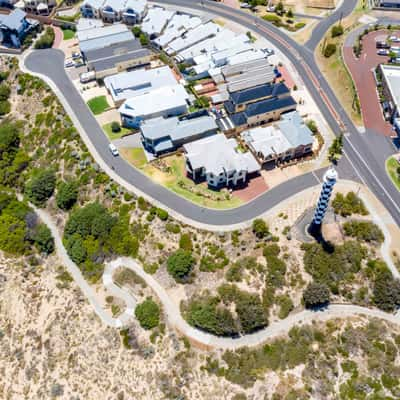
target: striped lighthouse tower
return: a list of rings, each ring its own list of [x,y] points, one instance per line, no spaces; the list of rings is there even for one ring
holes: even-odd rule
[[[323,184],[321,192],[317,206],[315,211],[314,218],[310,227],[310,230],[314,232],[319,232],[321,228],[321,225],[325,215],[328,208],[329,202],[334,186],[337,181],[338,175],[335,169],[332,166],[324,175],[323,180]]]

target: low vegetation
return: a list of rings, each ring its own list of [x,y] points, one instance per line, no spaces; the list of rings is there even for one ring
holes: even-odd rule
[[[107,101],[106,96],[99,96],[91,99],[86,103],[94,115],[98,115],[101,114],[109,108],[109,105]]]
[[[157,303],[155,303],[150,297],[144,301],[136,306],[135,311],[135,315],[139,322],[142,327],[147,330],[152,329],[158,326],[160,321],[160,309]]]
[[[332,202],[332,206],[335,213],[340,215],[346,217],[350,216],[354,214],[362,215],[363,216],[368,215],[368,212],[362,200],[352,191],[344,195],[341,193],[337,193],[335,197]]]
[[[380,243],[384,241],[384,236],[380,228],[375,224],[369,221],[361,221],[351,220],[353,221],[348,221],[343,224],[343,228],[346,235],[355,238],[360,241]]]
[[[54,31],[52,27],[47,27],[44,33],[40,36],[38,40],[36,40],[35,45],[34,44],[35,49],[40,49],[51,48],[53,45],[55,39],[55,35]]]

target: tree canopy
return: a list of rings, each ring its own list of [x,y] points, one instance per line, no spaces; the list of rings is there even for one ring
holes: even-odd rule
[[[25,188],[25,193],[30,201],[34,204],[39,207],[43,207],[48,199],[51,197],[54,192],[56,184],[56,177],[54,171],[51,169],[46,169],[40,171],[35,175],[26,183]]]
[[[146,300],[136,306],[135,311],[135,315],[138,320],[140,324],[143,328],[148,330],[154,328],[159,325],[160,317],[160,309],[157,303],[154,302],[151,298],[147,298]]]
[[[192,256],[191,252],[181,249],[179,249],[168,258],[167,265],[167,269],[169,274],[178,282],[185,282],[190,274],[193,268],[195,261]]]

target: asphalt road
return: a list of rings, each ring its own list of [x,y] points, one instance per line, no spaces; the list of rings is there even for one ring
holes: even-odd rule
[[[205,0],[203,4],[189,0],[164,0],[163,3],[196,10],[204,10],[229,19],[242,25],[264,37],[280,49],[293,63],[331,128],[336,134],[344,130],[347,134],[345,142],[345,152],[348,158],[343,161],[339,167],[339,173],[342,178],[352,179],[356,177],[367,185],[390,211],[396,222],[400,224],[399,194],[387,176],[384,167],[384,160],[394,151],[390,142],[381,137],[360,134],[338,101],[330,87],[318,69],[311,50],[298,44],[277,28],[263,20],[257,19],[245,12],[229,8],[219,3]],[[97,122],[64,71],[63,64],[63,54],[57,50],[50,49],[35,51],[26,58],[25,65],[30,71],[46,75],[54,82],[71,107],[99,154],[108,165],[112,165],[117,173],[125,180],[169,208],[188,218],[201,223],[213,225],[233,225],[253,219],[287,198],[318,183],[314,174],[310,173],[290,180],[270,190],[251,202],[232,210],[213,210],[195,205],[152,181],[140,172],[133,168],[122,159],[112,157],[107,147],[108,141]],[[354,0],[345,0],[342,6],[343,17],[348,3],[354,3]],[[337,12],[329,18],[337,18]],[[320,177],[324,171],[316,171]]]

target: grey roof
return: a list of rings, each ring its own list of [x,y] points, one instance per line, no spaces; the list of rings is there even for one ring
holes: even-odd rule
[[[221,72],[224,76],[226,78],[230,76],[231,76],[248,72],[251,70],[260,68],[265,67],[265,68],[269,68],[269,63],[268,59],[264,58],[260,59],[257,59],[240,63],[233,65],[227,65],[221,68]]]
[[[156,118],[145,121],[141,126],[141,130],[143,137],[151,140],[155,140],[165,138],[170,138],[174,142],[181,141],[208,131],[217,130],[217,125],[214,118],[208,115],[195,118],[182,118],[174,117],[163,119],[165,118]]]
[[[278,122],[279,128],[287,139],[291,144],[294,149],[300,146],[305,146],[313,143],[314,139],[311,131],[304,122],[302,118],[298,112],[296,111],[282,115],[282,121]]]
[[[283,94],[290,93],[290,91],[284,83],[281,82],[276,84],[266,84],[238,91],[230,94],[230,101],[234,104],[238,105],[243,104],[260,99],[266,98],[268,97],[279,96]]]
[[[245,111],[237,113],[231,114],[230,117],[231,121],[237,126],[242,126],[247,124],[247,119],[250,117],[262,114],[276,110],[287,108],[295,109],[297,104],[295,100],[290,96],[286,96],[288,97],[278,98],[274,97],[269,99],[254,103],[248,105]]]
[[[86,52],[85,55],[89,65],[97,72],[107,70],[113,68],[117,63],[145,57],[152,55],[151,50],[142,48],[138,41],[130,40],[118,43],[102,48]]]
[[[6,15],[0,15],[0,22],[2,27],[12,30],[18,30],[26,16],[26,13],[22,10],[17,8],[13,10],[10,14]]]
[[[86,40],[82,40],[79,44],[81,51],[85,53],[85,56],[88,51],[99,49],[110,46],[117,43],[126,42],[130,40],[134,42],[136,41],[132,32],[128,31],[124,32],[117,32],[117,33],[105,36],[102,36]]]

